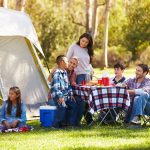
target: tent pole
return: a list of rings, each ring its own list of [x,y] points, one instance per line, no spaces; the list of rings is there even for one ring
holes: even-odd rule
[[[48,63],[45,57],[44,58],[46,65],[47,68],[50,75],[50,70],[48,64]]]

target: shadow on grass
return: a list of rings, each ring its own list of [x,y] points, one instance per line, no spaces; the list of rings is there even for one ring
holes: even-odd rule
[[[59,129],[57,130],[50,128],[46,128],[41,126],[40,122],[36,120],[37,121],[31,121],[27,123],[35,128],[34,129],[33,133],[38,134],[47,134],[47,132],[51,132],[49,133],[56,132],[63,132],[63,134],[68,134],[69,137],[77,138],[80,137],[102,137],[107,138],[111,137],[118,138],[123,138],[125,137],[131,139],[129,138],[134,138],[141,137],[139,138],[146,137],[147,137],[147,135],[146,133],[148,132],[149,128],[131,129],[124,128],[119,126],[115,126],[113,125],[109,126],[103,125],[105,126],[93,126],[90,128],[85,127],[81,128],[67,128],[60,130]],[[79,133],[80,131],[80,135]]]
[[[149,150],[150,148],[150,147],[142,147],[142,146],[138,148],[139,147],[132,147],[134,146],[127,148],[120,148],[122,147],[118,148],[113,147],[115,148],[111,147],[107,148],[109,147],[106,148],[102,147],[91,146],[93,147],[80,147],[76,148],[68,147],[63,149],[62,147],[62,150],[71,150],[69,149],[78,150],[113,150],[111,149],[118,150]]]

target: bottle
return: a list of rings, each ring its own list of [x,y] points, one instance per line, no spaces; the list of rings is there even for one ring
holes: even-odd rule
[[[86,77],[85,78],[86,84],[90,82],[88,81],[91,81],[91,76],[90,69],[87,68],[85,71],[86,71]]]
[[[110,81],[109,74],[106,70],[104,73],[103,71],[102,77],[102,81],[104,85],[105,86],[109,86],[110,85]]]
[[[63,107],[67,108],[67,106],[65,102],[65,100],[62,104]]]

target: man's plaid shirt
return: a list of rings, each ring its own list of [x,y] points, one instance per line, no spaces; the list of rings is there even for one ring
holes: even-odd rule
[[[52,98],[56,99],[63,98],[70,96],[72,96],[73,95],[72,90],[72,89],[68,80],[68,76],[67,72],[59,68],[58,68],[53,75],[50,85],[50,89]]]
[[[131,89],[141,89],[150,94],[150,79],[148,78],[146,78],[143,80],[144,81],[139,84],[136,82],[136,78],[131,78],[129,79],[124,83],[126,83],[128,88]]]

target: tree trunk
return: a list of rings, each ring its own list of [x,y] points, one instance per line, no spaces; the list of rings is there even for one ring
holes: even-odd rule
[[[111,0],[106,0],[106,14],[105,19],[104,34],[104,63],[105,67],[108,67],[108,32],[109,18],[109,12]]]
[[[90,0],[89,14],[89,33],[93,32],[92,31],[92,23],[93,9],[93,4],[94,0]]]
[[[3,0],[0,0],[0,7],[3,7]]]
[[[100,8],[99,6],[97,9],[96,22],[95,28],[94,39],[97,37],[98,33],[98,29],[99,23],[100,25],[103,20],[104,20],[106,10],[105,12],[105,7],[103,11],[102,12]],[[101,12],[101,16],[100,14],[100,10]]]
[[[86,31],[90,32],[93,38],[93,42],[95,38],[97,33],[98,19],[98,13],[99,15],[98,10],[98,4],[97,0],[89,0],[91,1],[88,0],[89,4],[89,6],[87,10],[88,12],[87,18],[88,20],[86,25],[86,27],[88,23],[88,28],[85,29],[89,29]]]
[[[131,2],[132,1],[126,0],[121,1],[123,2],[123,7],[125,15],[126,14],[128,6]]]
[[[23,11],[24,11],[26,0],[16,0],[16,10]]]
[[[94,4],[92,16],[92,21],[91,34],[94,40],[95,36],[95,30],[96,26],[97,16],[98,15],[97,12],[97,0],[94,0]]]
[[[3,7],[7,8],[7,2],[8,4],[7,0],[3,0]]]
[[[71,4],[75,1],[73,0],[68,0],[67,3],[67,7],[70,8]]]
[[[86,32],[89,32],[89,14],[90,4],[90,0],[86,0]]]

